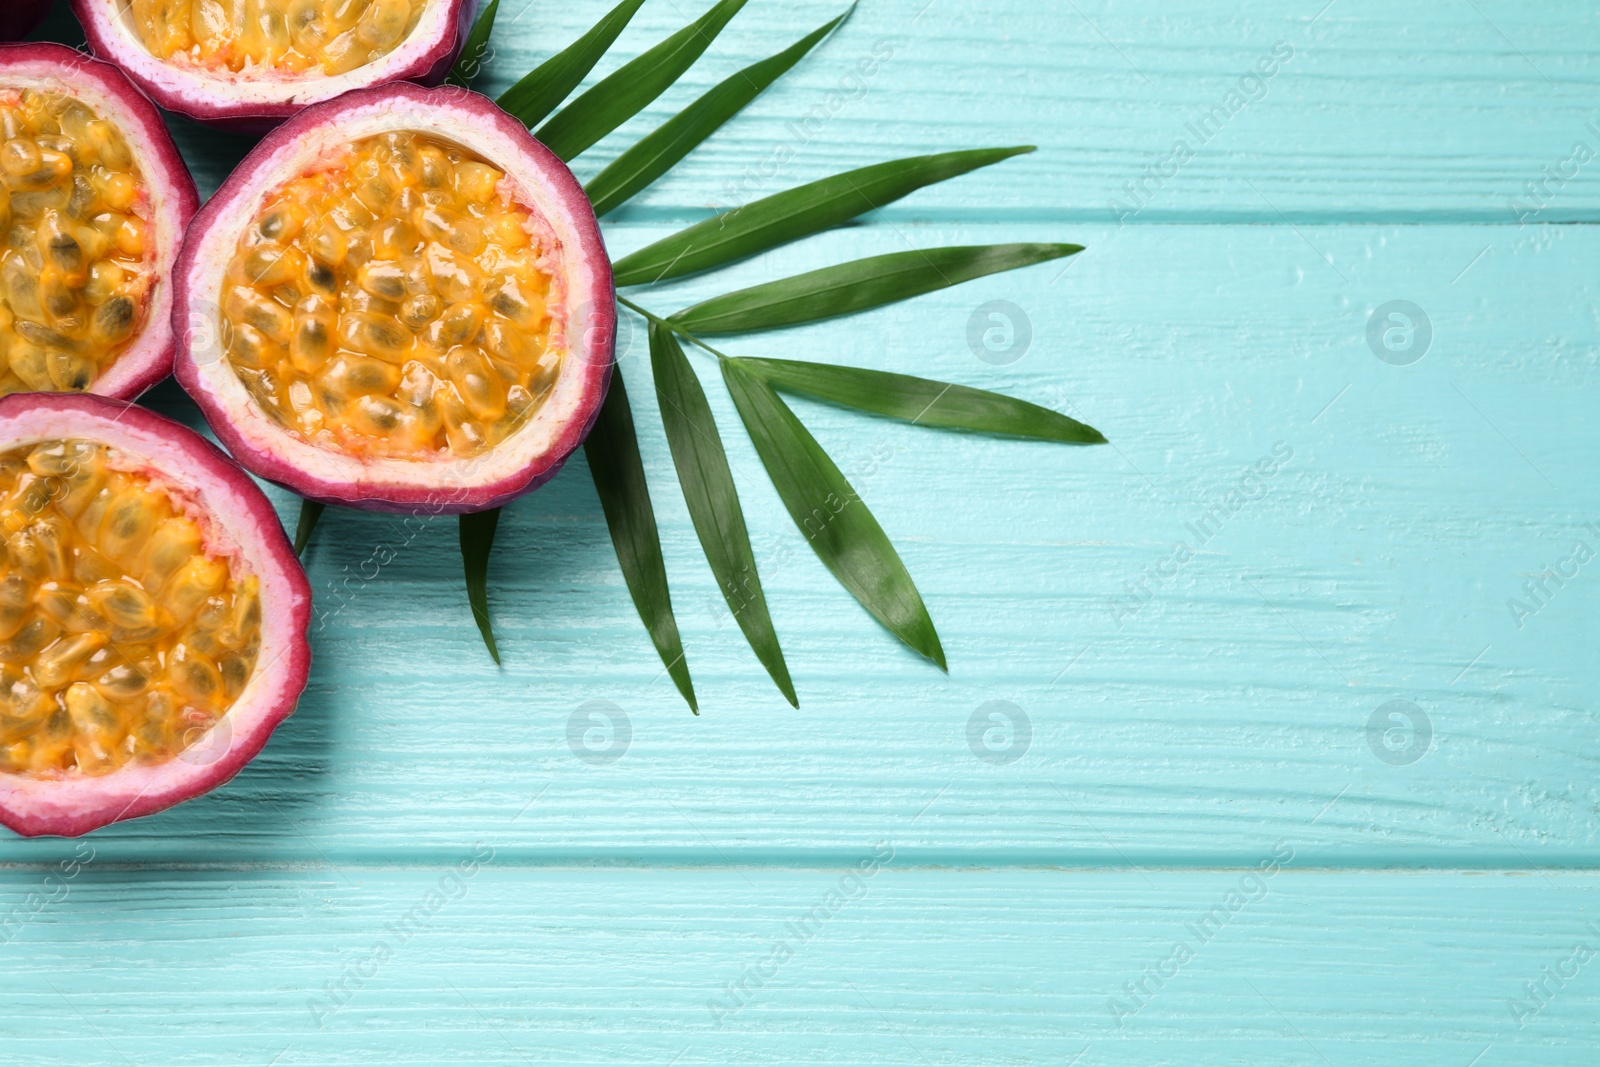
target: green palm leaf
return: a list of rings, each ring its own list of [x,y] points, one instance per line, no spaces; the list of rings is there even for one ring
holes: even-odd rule
[[[457,60],[446,79],[446,84],[469,88],[479,71],[483,55],[487,47],[500,0],[490,0],[489,4],[480,12]]]
[[[819,42],[850,15],[848,11],[809,34],[784,51],[741,70],[724,81],[619,156],[586,186],[586,191],[599,217],[616,209],[655,181],[792,67]]]
[[[580,38],[507,89],[497,100],[499,106],[530,127],[545,119],[579,84],[614,42],[642,4],[644,0],[623,0]]]
[[[501,510],[497,508],[472,514],[464,514],[459,517],[459,535],[469,601],[473,615],[486,647],[496,664],[501,662],[493,632],[487,602],[487,569]]]
[[[616,285],[633,285],[663,281],[731,263],[836,226],[909,195],[916,190],[1034,150],[1031,146],[958,151],[890,161],[835,175],[767,197],[707,219],[618,260],[614,266]]]
[[[996,393],[905,375],[793,360],[732,358],[719,356],[724,382],[784,505],[824,564],[867,610],[909,646],[945,670],[945,654],[925,604],[888,537],[841,472],[783,400],[780,390],[915,424],[1068,443],[1102,443],[1099,431],[1055,411]],[[799,705],[761,585],[733,475],[707,399],[678,339],[780,328],[868,310],[983,276],[1074,254],[1081,245],[1013,244],[946,248],[874,256],[727,293],[661,319],[647,311],[652,367],[668,441],[695,531],[728,606],[759,659],[790,703]],[[698,223],[615,262],[617,285],[655,283],[720,267],[848,222],[922,188],[1032,150],[1018,147],[939,153],[859,168],[770,196]],[[687,72],[743,7],[746,0],[718,0],[700,17],[616,70],[562,108],[640,9],[644,0],[621,0],[595,26],[502,94],[499,105],[523,121],[559,157],[569,162],[645,109]],[[618,375],[584,447],[625,581],[667,672],[696,715],[697,703],[672,605],[659,535],[626,391]],[[851,9],[775,54],[728,77],[623,153],[589,182],[586,192],[599,215],[614,211],[664,175],[808,54],[855,10]],[[488,652],[500,663],[488,605],[488,567],[500,513],[499,509],[459,518],[460,545],[470,606]],[[500,0],[487,0],[446,82],[469,87],[486,56]],[[293,546],[304,553],[325,506],[303,500]]]
[[[309,543],[313,532],[326,507],[322,502],[302,498],[293,546],[296,555],[302,555]]]
[[[759,455],[789,513],[823,563],[873,616],[913,649],[947,671],[945,656],[931,619],[917,589],[884,531],[831,459],[772,388],[738,360],[721,360],[722,375]]]
[[[710,299],[669,317],[672,323],[700,335],[766,330],[850,314],[921,295],[979,277],[1070,255],[1083,249],[1074,244],[1011,244],[1005,245],[951,247],[889,254],[863,259],[760,285]]]
[[[633,419],[621,374],[614,371],[608,394],[596,424],[585,443],[585,451],[615,549],[631,597],[670,677],[696,715],[698,706],[673,611],[657,525],[637,441]]]
[[[747,0],[721,0],[701,17],[609,75],[546,122],[535,136],[564,161],[571,161],[654,100],[688,70]]]
[[[991,392],[901,374],[809,362],[741,357],[733,360],[775,388],[920,425],[1077,444],[1105,443],[1105,437],[1092,427],[1047,408]]]
[[[705,555],[731,612],[758,657],[788,701],[798,708],[798,702],[766,603],[737,492],[719,434],[703,390],[673,333],[652,323],[649,334],[652,365],[666,433],[688,509]]]

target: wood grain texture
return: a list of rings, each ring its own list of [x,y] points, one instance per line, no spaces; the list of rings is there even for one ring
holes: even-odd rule
[[[1368,875],[1281,871],[1268,878],[1231,872],[1072,873],[1033,871],[896,871],[894,863],[854,882],[838,870],[503,871],[494,858],[472,875],[451,874],[474,854],[467,844],[439,870],[206,877],[83,872],[6,945],[6,1006],[0,1030],[8,1064],[112,1063],[175,1067],[223,1062],[291,1067],[367,1064],[1025,1064],[1293,1064],[1582,1064],[1600,1037],[1600,962],[1573,963],[1577,944],[1597,950],[1595,876]],[[1538,1003],[1524,985],[1543,981],[1548,991]]]
[[[985,175],[978,185],[953,185],[889,210],[895,218],[1110,221],[1109,202],[1168,158],[1180,138],[1194,151],[1131,221],[1320,221],[1515,221],[1507,201],[1527,198],[1525,182],[1547,183],[1540,223],[1600,219],[1599,162],[1567,163],[1577,140],[1600,153],[1600,114],[1591,89],[1600,72],[1600,21],[1578,0],[1534,6],[1506,0],[1398,5],[1377,0],[1243,0],[1225,5],[1118,0],[1030,3],[1025,0],[878,0],[862,4],[841,30],[618,218],[683,217],[881,159],[984,145],[1038,144],[1040,152]],[[770,54],[849,6],[842,0],[750,3],[679,84],[577,162],[583,180],[732,72]],[[609,4],[505,0],[477,88],[494,96],[599,20]],[[585,87],[681,27],[711,3],[646,3]],[[174,119],[174,132],[206,196],[252,141]],[[1238,84],[1281,42],[1295,52],[1259,90]],[[41,33],[76,43],[83,38],[63,5]]]
[[[105,848],[150,862],[308,861],[451,847],[541,798],[515,834],[531,861],[825,855],[886,833],[932,862],[1231,863],[1281,834],[1299,834],[1318,864],[1588,864],[1597,848],[1593,751],[1574,741],[1593,726],[1592,618],[1600,592],[1584,569],[1519,628],[1507,605],[1531,574],[1564,558],[1600,516],[1582,437],[1595,396],[1594,235],[1565,227],[1528,246],[1508,227],[1205,227],[1063,232],[1090,245],[1082,264],[985,280],[870,316],[725,345],[737,354],[814,356],[996,388],[1055,406],[1106,431],[1112,445],[1083,449],[938,432],[795,401],[900,547],[944,637],[952,667],[947,678],[899,647],[829,577],[791,525],[742,432],[726,435],[764,581],[803,703],[789,712],[731,623],[693,538],[650,391],[642,332],[625,355],[679,617],[704,714],[691,718],[665,677],[629,601],[581,457],[550,486],[506,511],[491,572],[491,603],[507,666],[490,665],[468,615],[451,523],[427,525],[330,509],[307,561],[320,604],[311,689],[297,714],[239,780],[213,796],[103,835]],[[1016,238],[1015,226],[896,229],[877,225],[775,254],[731,273],[723,284],[787,273],[849,250]],[[1369,310],[1399,293],[1430,309],[1437,336],[1422,361],[1400,368],[1377,360],[1364,339]],[[1010,299],[1032,319],[1033,347],[1010,368],[978,361],[965,338],[974,307]],[[1412,701],[1432,722],[1432,745],[1411,765],[1382,763],[1368,743],[1371,714],[1393,699]],[[1028,751],[1009,765],[982,762],[967,743],[970,718],[995,699],[1016,704],[1033,725]],[[584,762],[568,740],[571,718],[594,699],[614,702],[631,720],[631,748],[609,765]],[[740,426],[708,360],[698,362],[720,425]],[[709,278],[649,299],[664,311],[714,291]],[[53,854],[58,844],[5,841],[4,858]],[[194,422],[193,407],[168,387],[152,403]],[[1206,510],[1233,489],[1254,496],[1229,517]],[[1275,448],[1292,454],[1272,478],[1247,477]],[[1344,282],[1301,236],[1341,263]]]
[[[313,680],[299,711],[237,780],[208,797],[80,842],[0,840],[0,1062],[25,1064],[692,1063],[1586,1063],[1598,1041],[1594,962],[1557,984],[1579,940],[1598,948],[1595,648],[1600,497],[1591,475],[1599,352],[1594,229],[1600,211],[1600,184],[1573,145],[1599,150],[1600,19],[1580,3],[1197,3],[878,0],[605,228],[614,255],[641,247],[709,211],[878,159],[980,145],[1039,144],[1039,152],[916,194],[839,232],[637,298],[663,314],[740,286],[875,253],[986,241],[1074,241],[1089,247],[1070,261],[970,284],[867,316],[724,344],[734,354],[839,361],[995,389],[1051,406],[1106,432],[1110,446],[1077,448],[927,431],[799,400],[794,405],[898,545],[939,628],[952,670],[943,676],[887,636],[830,578],[781,510],[710,363],[693,356],[721,426],[801,708],[789,710],[739,636],[701,556],[672,473],[638,321],[621,348],[702,716],[687,713],[630,605],[583,459],[502,518],[489,595],[506,666],[489,663],[467,610],[453,522],[418,523],[329,509],[307,562],[318,599]],[[576,164],[583,179],[713,84],[838,12],[834,2],[753,0],[684,81]],[[592,24],[608,4],[503,2],[482,88],[495,93]],[[708,1007],[877,846],[894,858],[722,1026]],[[1129,215],[1126,191],[1282,41],[1294,54]],[[700,13],[678,0],[649,2],[589,84]],[[212,191],[250,142],[174,122],[203,193]],[[1430,324],[1422,358],[1381,344],[1390,302],[1416,304]],[[1000,300],[1032,339],[1015,362],[973,348]],[[1112,1004],[1181,942],[1195,955],[1118,1023]],[[1204,945],[1187,929],[1241,888],[1247,900]],[[195,426],[195,408],[169,383],[147,402]],[[1257,893],[1245,875],[1285,846],[1294,858]],[[483,844],[494,854],[459,887],[446,879]],[[331,983],[354,991],[336,1013],[313,1007]],[[64,8],[45,32],[73,39]]]
[[[1589,164],[1565,163],[1578,139],[1600,154],[1600,114],[1591,91],[1600,70],[1600,24],[1582,3],[1528,6],[1507,0],[1408,7],[1367,0],[1172,5],[1159,0],[1033,3],[1016,0],[886,0],[862,5],[836,36],[631,209],[636,216],[734,203],[876,159],[978,145],[1039,144],[1039,154],[982,180],[981,194],[954,187],[926,195],[919,212],[937,217],[1107,220],[1110,202],[1150,166],[1175,173],[1152,193],[1139,221],[1316,221],[1512,221],[1507,202],[1551,168],[1568,176],[1551,184],[1539,221],[1592,221],[1600,216],[1600,188]],[[801,0],[783,4],[751,4],[686,80],[579,164],[584,178],[723,77],[847,6],[834,0]],[[601,6],[529,4],[518,20],[513,10],[482,85],[494,93],[591,23]],[[695,4],[646,5],[619,43],[619,58],[634,55],[693,16]],[[1262,85],[1240,84],[1275,47],[1292,53]],[[1165,164],[1177,140],[1186,140],[1195,157],[1177,166]]]

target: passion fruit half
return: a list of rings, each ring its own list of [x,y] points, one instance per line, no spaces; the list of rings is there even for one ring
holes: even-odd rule
[[[354,89],[403,79],[433,86],[445,79],[470,30],[476,4],[470,0],[71,0],[94,53],[119,65],[163,107],[201,122],[247,132],[262,132],[307,106]]]
[[[311,596],[308,583],[269,502],[251,479],[199,435],[158,415],[120,401],[63,394],[25,394],[0,398],[0,522],[7,536],[0,564],[0,822],[24,836],[81,834],[113,822],[152,813],[210,790],[230,778],[262,749],[273,729],[292,712],[307,679]]]
[[[179,259],[174,323],[182,334],[175,373],[234,457],[253,472],[315,500],[377,510],[461,513],[496,507],[548,480],[589,433],[611,377],[616,310],[611,270],[591,206],[567,166],[492,102],[467,90],[398,84],[355,92],[302,112],[262,140],[197,216]]]
[[[0,396],[21,391],[86,391],[132,399],[170,373],[173,357],[171,274],[185,230],[199,203],[194,184],[153,103],[114,67],[58,44],[0,45]]]

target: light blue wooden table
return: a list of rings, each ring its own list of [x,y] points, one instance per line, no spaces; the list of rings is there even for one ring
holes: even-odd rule
[[[1011,240],[1079,240],[1090,251],[1065,263],[988,279],[862,318],[727,345],[738,352],[857,363],[1007,391],[1074,413],[1109,434],[1111,447],[1072,449],[940,434],[806,405],[802,412],[899,544],[942,632],[952,668],[944,677],[883,634],[803,548],[718,386],[711,389],[803,707],[784,705],[720,607],[672,476],[639,342],[624,354],[703,715],[691,717],[660,672],[622,583],[582,458],[504,519],[492,582],[505,668],[483,655],[459,582],[454,528],[330,512],[308,564],[324,613],[308,695],[257,762],[213,796],[82,840],[0,841],[0,1062],[8,1064],[1164,1064],[1581,1064],[1600,1046],[1600,791],[1596,791],[1600,498],[1593,475],[1599,403],[1600,17],[1584,3],[1200,0],[868,0],[839,35],[606,229],[613,251],[628,251],[720,206],[870,161],[955,147],[1037,142],[1039,153],[911,197],[857,226],[739,267],[738,283],[907,246]],[[836,13],[832,0],[754,0],[684,83],[582,162],[581,178],[714,82]],[[505,0],[484,86],[495,92],[597,19],[608,3]],[[1010,300],[1031,322],[1032,346],[1009,366],[979,361],[966,340],[975,307]],[[591,700],[614,702],[632,729],[621,758],[597,763],[568,723]],[[178,132],[206,193],[247,146],[188,126]],[[694,14],[686,0],[651,0],[618,47],[631,57]],[[722,275],[651,298],[668,311],[730,285]],[[194,424],[194,408],[167,385],[149,402]],[[383,544],[396,556],[373,577],[345,584]],[[46,33],[72,39],[64,11]]]

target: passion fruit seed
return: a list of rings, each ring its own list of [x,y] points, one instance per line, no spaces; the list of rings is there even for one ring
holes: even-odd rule
[[[260,643],[261,610],[256,576],[238,577],[228,558],[205,555],[199,526],[144,474],[118,469],[116,450],[81,439],[49,440],[0,454],[0,524],[6,533],[6,551],[0,559],[0,772],[43,778],[105,775],[131,762],[154,763],[171,759],[203,736],[230,709],[254,669]]]
[[[291,73],[315,69],[329,76],[346,73],[390,53],[413,31],[421,15],[425,0],[131,0],[131,23],[143,45],[156,57],[164,60],[181,54],[199,66],[239,72],[255,66]]]
[[[123,351],[142,325],[153,275],[145,241],[147,199],[144,180],[121,133],[80,101],[57,91],[0,90],[0,396],[21,391],[85,391]]]
[[[241,237],[226,272],[221,299],[223,345],[231,365],[263,409],[319,447],[347,453],[420,458],[446,451],[460,457],[476,456],[502,440],[542,405],[557,377],[562,357],[549,343],[552,275],[543,267],[558,251],[532,234],[529,211],[509,199],[499,171],[460,146],[410,131],[362,139],[332,166],[295,178],[274,191]]]

